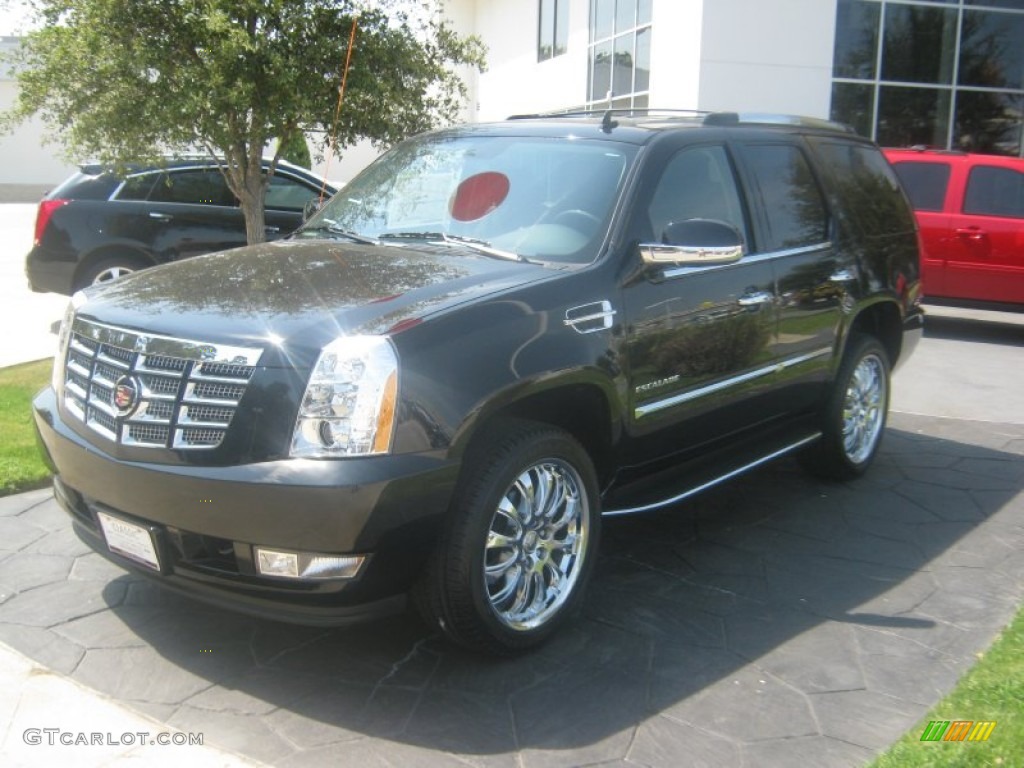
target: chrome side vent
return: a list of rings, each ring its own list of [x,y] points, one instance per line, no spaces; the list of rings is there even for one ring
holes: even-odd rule
[[[609,301],[605,300],[583,305],[566,310],[564,323],[581,334],[593,333],[611,328],[616,312]]]

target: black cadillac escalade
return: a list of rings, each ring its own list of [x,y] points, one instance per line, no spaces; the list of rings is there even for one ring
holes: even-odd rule
[[[890,369],[910,353],[922,330],[917,232],[901,187],[877,147],[840,126],[802,117],[608,112],[602,116],[526,117],[429,133],[397,146],[357,177],[289,239],[147,270],[75,296],[63,322],[52,386],[36,396],[35,419],[59,499],[82,537],[103,554],[182,592],[230,608],[295,622],[333,624],[401,608],[408,593],[428,619],[459,643],[496,653],[526,649],[542,641],[573,612],[594,564],[602,517],[660,509],[773,458],[795,452],[818,474],[845,479],[864,473],[876,453],[888,410]]]

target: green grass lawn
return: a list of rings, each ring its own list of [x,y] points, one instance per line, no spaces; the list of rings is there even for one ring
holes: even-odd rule
[[[32,397],[49,381],[52,361],[47,360],[0,369],[0,434],[4,435],[0,448],[0,496],[7,495],[46,486],[50,481],[50,473],[42,461],[35,439],[30,405]]]
[[[1003,768],[1017,768],[1024,765],[1024,610],[1021,610],[993,645],[964,677],[950,695],[936,706],[921,722],[886,753],[873,763],[871,768],[948,768],[992,766]],[[995,721],[996,725],[986,742],[922,742],[920,738],[931,720],[954,721]]]

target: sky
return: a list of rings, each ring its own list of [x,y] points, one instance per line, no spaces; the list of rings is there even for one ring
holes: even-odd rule
[[[12,36],[26,31],[29,14],[25,4],[16,0],[0,0],[0,36]]]

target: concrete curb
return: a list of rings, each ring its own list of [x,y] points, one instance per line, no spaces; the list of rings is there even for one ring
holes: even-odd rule
[[[6,724],[0,736],[0,760],[6,767],[63,764],[81,767],[104,766],[129,760],[138,761],[148,766],[178,766],[186,764],[193,768],[232,768],[264,765],[209,746],[188,745],[189,735],[137,713],[102,695],[39,665],[0,642],[0,721]]]

